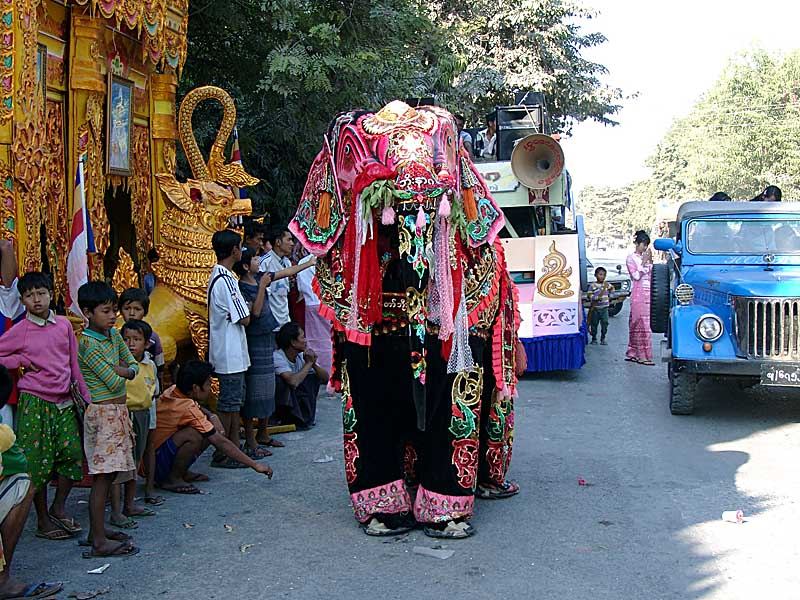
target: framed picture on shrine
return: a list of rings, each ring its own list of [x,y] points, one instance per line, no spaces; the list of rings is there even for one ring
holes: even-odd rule
[[[128,176],[132,174],[132,160],[133,108],[134,82],[109,73],[107,104],[106,167],[107,173],[113,175]]]
[[[48,51],[46,46],[38,43],[37,48],[35,74],[35,82],[37,99],[42,115],[46,114],[47,80],[47,61]]]

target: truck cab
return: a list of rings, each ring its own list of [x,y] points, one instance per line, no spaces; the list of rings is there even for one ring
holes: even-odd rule
[[[724,377],[767,386],[800,386],[800,205],[766,202],[688,202],[679,207],[675,237],[655,240],[654,248],[669,255],[666,264],[654,264],[651,289],[651,327],[653,332],[666,334],[662,343],[662,360],[667,363],[670,383],[670,409],[673,414],[689,415],[694,411],[697,383],[701,377]]]

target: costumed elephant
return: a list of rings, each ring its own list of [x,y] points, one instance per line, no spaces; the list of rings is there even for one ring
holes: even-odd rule
[[[468,537],[475,529],[467,522],[473,513],[475,494],[500,498],[515,493],[519,488],[505,480],[512,449],[518,316],[514,287],[507,272],[502,247],[496,238],[505,218],[465,152],[461,150],[453,115],[439,107],[412,108],[396,100],[378,112],[354,111],[338,115],[330,124],[322,148],[313,163],[290,230],[318,258],[316,272],[321,314],[333,322],[335,342],[334,380],[343,400],[345,473],[356,518],[370,535],[386,535],[407,530],[414,520],[425,525],[426,534],[436,537]]]

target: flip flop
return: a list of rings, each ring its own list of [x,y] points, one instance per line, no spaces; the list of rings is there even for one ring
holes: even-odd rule
[[[172,493],[178,494],[191,495],[201,494],[201,490],[192,484],[186,484],[184,485],[178,485],[173,488],[167,488],[162,486],[159,488]]]
[[[638,361],[639,363],[640,364],[644,366],[655,366],[655,364],[653,361],[647,360],[643,360],[645,361]]]
[[[165,503],[165,499],[163,496],[155,495],[157,496],[150,496],[143,498],[143,502],[152,506],[159,506]]]
[[[155,516],[158,514],[150,508],[145,507],[138,513],[134,514],[130,514],[122,513],[126,516],[132,519],[143,517],[150,517]]]
[[[3,596],[1,600],[25,600],[49,598],[60,592],[63,588],[63,584],[60,582],[43,582],[38,584],[31,584],[24,590],[22,595],[12,596]]]
[[[129,517],[124,521],[119,523],[116,523],[109,519],[109,524],[114,527],[121,529],[125,529],[130,530],[138,528],[138,524],[133,518]]]
[[[242,464],[235,460],[229,458],[225,458],[227,459],[217,462],[212,462],[210,466],[214,468],[236,469],[243,468],[248,468],[247,465]]]
[[[519,485],[515,482],[511,481],[506,481],[501,485],[477,485],[475,496],[481,499],[504,499],[515,495],[519,493],[520,489]]]
[[[63,529],[60,528],[58,529],[46,532],[38,531],[36,532],[35,537],[52,541],[58,541],[63,540],[70,539],[74,537],[74,535]]]
[[[132,537],[120,531],[106,532],[106,538],[110,540],[124,542],[132,541]],[[92,544],[87,537],[78,541],[78,546],[83,547],[92,547]]]
[[[373,517],[370,522],[361,526],[365,534],[370,536],[379,537],[385,537],[399,535],[410,531],[414,528],[410,526],[400,526],[392,529],[388,527],[378,519]]]
[[[196,473],[189,471],[183,479],[188,483],[207,482],[211,480],[208,475],[201,473]]]
[[[94,549],[82,552],[82,557],[85,559],[99,558],[120,557],[133,556],[139,553],[140,549],[125,542],[123,542],[108,553],[97,553]]]
[[[63,519],[55,516],[49,513],[48,515],[52,523],[67,532],[74,535],[79,533],[82,531],[82,527],[73,518],[69,517]]]
[[[275,438],[271,438],[268,442],[263,442],[259,441],[259,443],[267,447],[273,447],[278,448],[285,447],[284,443],[274,439]]]
[[[428,526],[423,528],[423,532],[426,536],[434,538],[461,539],[470,537],[476,533],[476,529],[467,522],[457,522],[450,520],[444,529],[438,529]]]
[[[272,456],[272,452],[261,446],[254,449],[249,448],[243,449],[243,452],[250,458],[254,460],[261,460],[267,457]]]

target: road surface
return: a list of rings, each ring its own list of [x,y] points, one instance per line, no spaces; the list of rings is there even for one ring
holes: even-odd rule
[[[318,426],[309,432],[283,435],[286,445],[270,460],[276,474],[271,482],[249,470],[208,470],[208,453],[198,463],[214,477],[203,496],[171,496],[155,518],[142,519],[135,536],[142,553],[126,559],[83,560],[74,542],[48,542],[34,538],[34,519],[30,519],[15,561],[18,576],[65,582],[65,594],[111,588],[105,598],[229,599],[234,598],[507,598],[621,600],[665,598],[797,598],[800,576],[792,565],[798,558],[800,472],[796,467],[800,434],[800,394],[744,391],[717,383],[702,384],[697,412],[693,417],[673,417],[668,413],[666,369],[623,362],[628,310],[611,320],[609,347],[588,346],[588,365],[578,372],[529,376],[522,382],[517,406],[516,437],[511,475],[521,484],[522,494],[506,501],[480,501],[473,522],[479,532],[474,538],[440,544],[456,553],[446,560],[414,554],[413,548],[438,546],[418,531],[399,539],[367,538],[354,523],[344,482],[339,404],[333,399],[320,400]],[[730,509],[742,509],[749,519],[741,526],[720,521],[721,512]],[[87,490],[76,490],[71,501],[85,526]],[[87,575],[86,571],[108,562],[112,565],[103,575]]]

